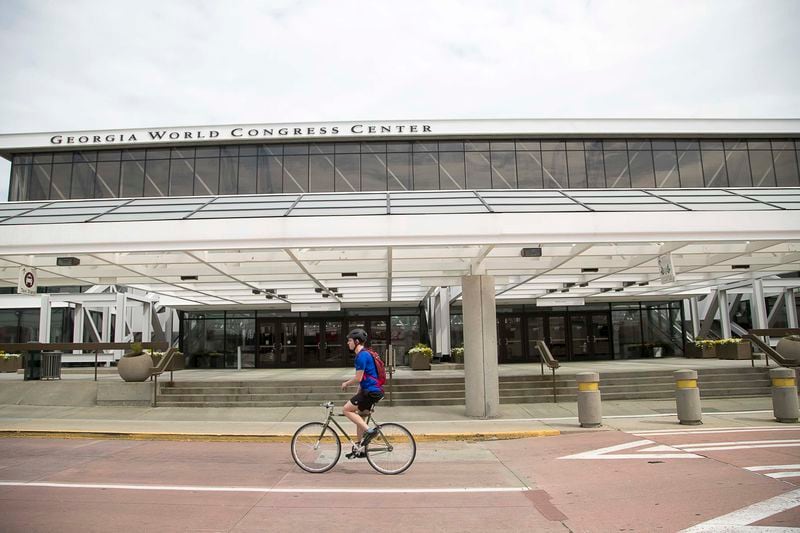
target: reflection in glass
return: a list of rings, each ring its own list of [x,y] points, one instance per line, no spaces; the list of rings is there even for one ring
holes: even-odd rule
[[[542,188],[542,175],[541,154],[537,151],[519,151],[516,153],[517,161],[518,187],[522,189],[533,189]],[[524,143],[528,145],[533,143]]]
[[[167,196],[168,190],[169,164],[169,160],[147,160],[145,168],[145,196]],[[75,188],[77,164],[73,171],[73,189]]]
[[[388,190],[411,190],[413,187],[412,180],[411,153],[389,153],[387,156],[388,169],[387,170]]]
[[[648,150],[638,150],[634,151],[629,151],[629,165],[631,176],[631,183],[633,188],[650,188],[655,186],[655,178],[653,165],[652,152]]]
[[[193,195],[194,177],[195,174],[193,160],[189,159],[174,159],[171,164],[170,171],[170,196],[189,196]]]
[[[15,164],[13,167],[9,193],[9,200],[14,201],[23,201],[29,199],[29,189],[31,169],[31,165],[23,165]]]
[[[583,151],[567,151],[567,158],[569,181],[569,188],[586,188],[588,183],[587,176],[585,159]]]
[[[224,195],[229,195],[236,194],[238,179],[238,157],[222,157],[220,160],[220,171],[219,194]]]
[[[439,171],[438,154],[434,153],[425,152],[427,153],[413,153],[414,190],[434,190],[439,189]],[[425,144],[415,144],[415,150],[425,148]]]
[[[94,163],[73,163],[72,184],[70,198],[89,198],[93,197],[94,189],[95,172]],[[168,169],[168,161],[167,166]]]
[[[589,188],[606,188],[606,183],[605,170],[602,151],[596,150],[598,151],[588,151],[585,153],[587,174],[587,184]]]
[[[468,189],[487,189],[491,188],[491,172],[489,158],[489,152],[467,152],[465,156],[466,164],[466,184]]]
[[[674,150],[670,151],[654,151],[653,154],[655,170],[656,187],[663,188],[678,188],[680,185],[677,156]],[[654,140],[654,145],[657,143]]]
[[[755,187],[774,187],[776,184],[772,158],[772,154],[769,150],[750,151],[750,160],[753,176],[753,182]]]
[[[334,192],[334,176],[333,155],[325,155],[311,155],[309,159],[309,192]]]
[[[334,187],[336,191],[352,192],[360,190],[360,156],[355,154],[338,154],[340,144],[337,144],[337,153],[334,160],[335,166]]]
[[[50,198],[56,200],[64,200],[69,199],[72,165],[70,162],[65,164],[53,164]],[[142,192],[140,188],[138,195],[140,196]]]
[[[121,197],[129,198],[132,197],[140,197],[143,195],[144,183],[144,161],[123,161],[121,165],[121,173],[120,177],[121,183]]]
[[[33,164],[32,169],[29,190],[29,198],[32,200],[41,200],[49,198],[50,188],[50,179],[51,165],[49,164]]]
[[[776,181],[777,186],[784,187],[795,187],[800,185],[800,178],[798,175],[798,166],[795,157],[795,152],[791,150],[774,150],[774,158]]]
[[[627,152],[623,151],[613,151],[605,150],[604,155],[605,168],[607,179],[607,188],[630,188],[631,184]]]
[[[692,151],[683,151],[679,152],[679,166],[681,187],[703,187],[703,180],[702,169],[699,151],[694,150]]]
[[[566,160],[566,152],[563,150],[555,150],[553,151],[542,151],[542,155],[544,188],[549,189],[554,189],[567,188],[568,184]],[[543,142],[543,148],[546,143]]]
[[[237,194],[252,194],[257,192],[257,158],[253,156],[240,156],[239,161],[239,170]]]
[[[97,165],[97,170],[95,186],[95,197],[100,198],[117,198],[119,193],[120,173],[120,164],[118,160],[113,162],[99,162]]]
[[[727,172],[725,163],[724,152],[713,150],[704,150],[702,153],[702,161],[706,187],[728,187],[728,182]]]
[[[511,189],[516,188],[516,171],[515,156],[514,152],[491,152],[492,186],[495,189]]]
[[[750,172],[750,168],[747,151],[742,150],[726,152],[728,174],[729,178],[730,186],[735,187],[752,187],[752,182]]]
[[[283,170],[282,158],[274,155],[264,155],[258,157],[258,178],[257,191],[259,194],[272,193],[279,193],[283,192],[282,178]]]
[[[464,189],[466,185],[466,180],[464,154],[463,152],[444,152],[440,154],[440,161],[441,189]]]
[[[366,191],[377,191],[386,190],[387,179],[387,173],[386,156],[383,154],[361,154],[361,190]]]
[[[299,155],[295,156],[284,156],[283,192],[303,193],[308,191],[308,174],[309,156],[305,155]]]

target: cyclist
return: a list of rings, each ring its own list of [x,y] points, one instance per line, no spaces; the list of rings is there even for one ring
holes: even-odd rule
[[[358,393],[349,400],[343,407],[343,414],[357,426],[358,443],[347,457],[364,457],[364,447],[372,438],[377,431],[373,428],[369,428],[363,418],[357,412],[361,410],[370,410],[372,406],[384,397],[384,392],[378,381],[378,373],[371,353],[366,349],[367,333],[362,329],[358,328],[351,331],[347,337],[347,345],[349,350],[355,354],[355,376],[342,383],[342,390],[346,390],[350,385],[359,384]]]

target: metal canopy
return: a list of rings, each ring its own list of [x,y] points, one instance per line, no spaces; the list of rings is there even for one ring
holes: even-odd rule
[[[702,294],[714,288],[800,270],[800,189],[747,189],[466,191],[434,191],[214,197],[88,200],[4,203],[0,234],[0,285],[16,287],[19,265],[39,268],[39,285],[127,285],[159,295],[163,304],[184,308],[287,308],[293,304],[340,302],[344,306],[387,305],[417,305],[433,287],[460,285],[462,275],[494,274],[499,302],[531,302],[540,298],[584,297],[587,301],[652,300]],[[671,252],[677,276],[675,282],[661,283],[657,258]],[[79,266],[56,267],[56,257],[78,257]],[[522,247],[541,247],[541,257],[520,257]],[[264,290],[272,291],[282,298],[265,299]]]

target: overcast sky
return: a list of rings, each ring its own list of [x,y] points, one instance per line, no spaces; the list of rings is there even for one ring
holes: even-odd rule
[[[0,53],[2,57],[0,93],[0,133],[222,124],[370,119],[671,117],[676,118],[800,118],[800,0],[588,1],[349,1],[345,0],[271,1],[22,1],[0,0]],[[0,199],[7,199],[9,164],[0,162]]]

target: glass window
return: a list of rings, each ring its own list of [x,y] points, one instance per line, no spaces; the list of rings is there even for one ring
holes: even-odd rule
[[[481,141],[466,141],[465,144],[465,151],[489,151],[489,142]]]
[[[709,141],[711,140],[704,140],[700,142],[701,148],[704,152],[708,150],[723,150],[723,144],[721,140]]]
[[[333,155],[311,155],[309,159],[309,192],[334,192],[334,176]],[[314,147],[312,147],[312,153],[314,153]]]
[[[139,161],[123,161],[121,165],[121,172],[120,176],[121,182],[121,197],[140,197],[143,195],[144,183],[144,163]]]
[[[628,145],[628,150],[631,151],[647,150],[651,150],[651,144],[649,140],[636,139],[632,139],[627,141]]]
[[[334,186],[336,191],[344,191],[351,192],[360,190],[360,156],[356,154],[336,154],[334,162],[336,168]],[[337,151],[340,150],[337,143]],[[359,145],[355,145],[357,150]]]
[[[239,172],[237,194],[252,194],[256,193],[257,187],[257,158],[253,156],[240,156],[239,161]]]
[[[70,198],[92,198],[94,195],[94,190],[95,172],[94,163],[74,163],[73,168]]]
[[[639,357],[643,355],[641,319],[641,313],[637,305],[637,308],[621,309],[616,308],[612,310],[612,322],[614,345],[614,352],[618,358],[625,359]]]
[[[361,142],[361,154],[368,153],[386,153],[386,142]]]
[[[258,155],[258,147],[255,145],[239,145],[239,156],[241,157],[250,156],[254,156]]]
[[[195,160],[194,195],[217,195],[219,188],[219,171],[220,158],[198,158]]]
[[[131,150],[122,150],[122,159],[126,161],[143,161],[145,158],[145,149],[135,149]]]
[[[413,153],[413,168],[414,190],[434,190],[439,189],[439,167],[437,154],[428,152],[426,153]],[[414,151],[418,150],[416,143]]]
[[[720,150],[704,150],[702,153],[703,172],[705,177],[705,187],[728,187],[728,180],[724,152]]]
[[[388,142],[387,145],[387,152],[411,152],[411,143],[407,142]]]
[[[121,150],[103,150],[98,152],[98,161],[119,161],[121,158]]]
[[[568,187],[568,182],[566,160],[566,151],[562,150],[544,151],[545,144],[550,145],[555,143],[542,143],[543,148],[542,155],[544,188],[551,189],[555,188],[559,189]]]
[[[519,150],[528,151],[530,150],[535,151],[539,151],[541,147],[539,141],[529,140],[522,141],[516,141],[516,150],[521,151]]]
[[[360,153],[360,143],[335,143],[335,154],[356,154]]]
[[[195,147],[176,147],[171,149],[171,159],[193,159],[195,156]]]
[[[283,145],[279,144],[268,144],[259,146],[259,156],[279,156],[283,155]]]
[[[703,181],[701,161],[700,156],[700,152],[696,150],[687,150],[681,151],[679,148],[679,155],[678,159],[679,165],[681,187],[703,187]]]
[[[51,187],[50,194],[50,198],[56,200],[64,200],[69,199],[72,167],[72,163],[67,163],[65,164],[54,164],[53,166]]]
[[[174,159],[171,164],[170,173],[169,196],[190,196],[193,194],[194,176],[194,162],[190,159]]]
[[[208,147],[198,147],[196,150],[196,158],[216,157],[214,158],[219,157],[220,153],[220,146],[210,146]]]
[[[50,190],[50,182],[51,164],[47,163],[48,164],[34,164],[32,167],[29,188],[29,200],[41,200],[49,198]]]
[[[730,187],[751,187],[752,183],[748,154],[745,150],[735,150],[733,151],[727,151],[726,155],[727,161],[727,167]]]
[[[522,189],[539,189],[543,187],[542,182],[542,176],[541,155],[539,151],[518,151],[516,154],[517,161],[518,187]]]
[[[794,150],[775,150],[773,153],[777,186],[782,187],[795,187],[800,185],[800,178],[798,175],[798,168]]]
[[[119,196],[120,176],[120,161],[109,161],[107,162],[99,162],[97,165],[97,170],[95,186],[94,190],[96,198],[115,198]]]
[[[590,188],[605,188],[606,186],[605,170],[602,151],[592,150],[587,150],[585,153],[587,177],[587,186]]]
[[[440,154],[440,165],[441,189],[464,189],[466,186],[466,179],[464,157],[464,152],[445,152]]]
[[[748,141],[748,146],[750,150],[771,150],[771,143],[768,141],[756,141],[750,140],[752,141]]]
[[[387,187],[387,173],[386,158],[385,154],[374,153],[368,154],[362,151],[361,160],[361,190],[368,191],[385,191]]]
[[[653,150],[674,151],[676,147],[675,140],[653,140],[652,143]]]
[[[750,151],[750,161],[752,170],[754,186],[759,187],[774,187],[776,184],[771,151],[765,150]]]
[[[387,172],[388,190],[409,190],[413,189],[412,180],[411,154],[407,153],[389,153],[387,156],[387,161],[388,167]]]
[[[438,152],[438,142],[424,142],[418,141],[412,143],[412,152]]]
[[[53,156],[53,163],[72,163],[72,154],[68,152],[66,153],[55,153]]]
[[[18,164],[31,164],[32,162],[32,155],[30,154],[17,154],[13,156],[13,162],[15,165]]]
[[[220,157],[220,175],[219,194],[224,195],[231,195],[237,193],[238,181],[238,157]],[[228,149],[227,147],[222,149],[224,154]]]
[[[604,153],[604,160],[607,179],[607,188],[631,188],[631,183],[629,169],[627,152],[623,151],[612,151],[606,150]],[[608,143],[604,140],[604,147]]]
[[[632,188],[650,188],[655,186],[655,179],[652,155],[652,152],[648,150],[632,150],[628,152]]]
[[[333,143],[312,143],[309,149],[309,153],[313,155],[326,154],[332,154],[335,152]]]
[[[439,152],[464,152],[464,142],[447,142],[443,141],[439,143]]]
[[[490,151],[513,151],[515,148],[514,142],[499,142],[492,141],[490,144]]]
[[[239,153],[239,145],[228,145],[221,147],[221,157],[230,157],[234,158],[238,157]],[[307,151],[307,146],[306,149]]]
[[[584,155],[584,150],[578,151],[567,151],[567,158],[569,181],[569,188],[587,188],[587,176],[586,165]]]
[[[498,152],[496,151],[491,153],[492,173],[492,187],[495,189],[511,189],[516,188],[516,161],[514,152]],[[512,143],[502,143],[503,145]],[[496,145],[501,143],[492,143]]]
[[[468,152],[466,155],[466,183],[468,189],[487,189],[491,188],[491,170],[488,152]]]
[[[13,167],[9,193],[9,200],[14,201],[23,201],[28,199],[31,169],[31,165],[25,165],[15,164]]]
[[[146,153],[146,157],[148,160],[155,159],[168,159],[170,156],[170,149],[147,149]]]
[[[258,184],[257,191],[259,194],[270,193],[279,193],[283,192],[282,177],[283,171],[282,156],[270,155],[261,155],[258,159]]]
[[[167,196],[168,192],[169,164],[169,160],[147,160],[145,168],[145,187],[144,196],[149,197],[158,197]],[[73,190],[75,186],[75,178],[77,167],[73,169]]]
[[[34,154],[33,161],[33,165],[49,165],[52,161],[52,153],[40,153],[38,154]]]
[[[565,150],[565,145],[563,141],[541,141],[541,149],[544,151],[550,151],[554,150],[561,151]]]
[[[653,156],[655,169],[656,187],[663,188],[678,188],[680,185],[677,156],[675,150],[665,151],[660,150],[653,152]],[[657,144],[656,140],[653,145]]]
[[[284,192],[296,192],[303,193],[308,191],[308,174],[309,156],[305,155],[284,156],[284,164],[283,187]]]

